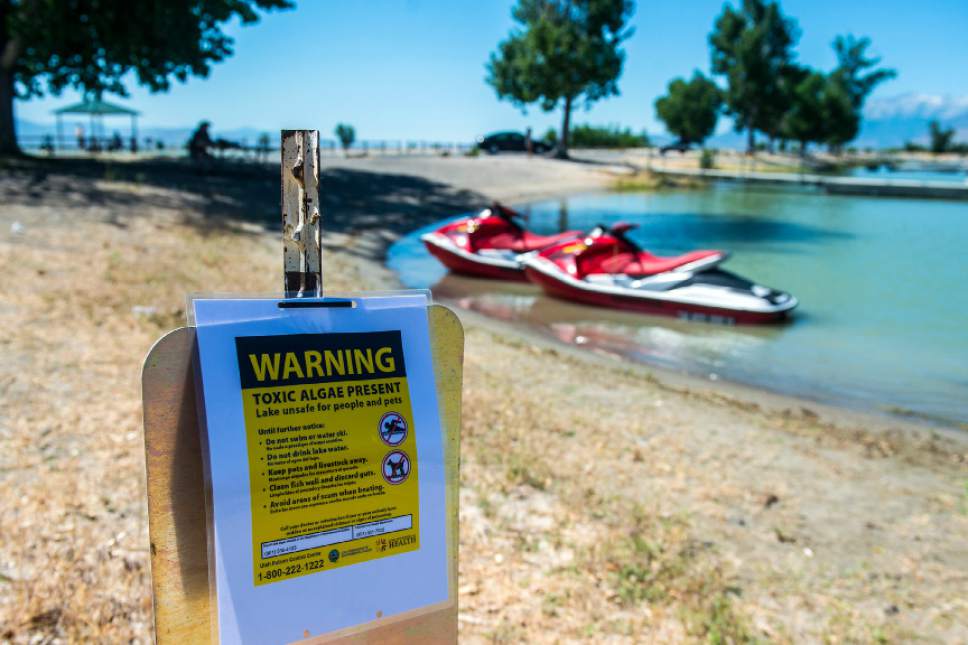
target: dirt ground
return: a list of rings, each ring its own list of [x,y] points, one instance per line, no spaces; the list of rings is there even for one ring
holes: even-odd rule
[[[749,642],[967,642],[968,633],[968,442],[957,434],[825,410],[790,399],[731,391],[568,349],[465,313],[467,333],[462,450],[460,589],[462,639],[472,642]],[[29,162],[0,168],[0,642],[151,642],[151,620],[139,382],[141,359],[157,336],[184,323],[185,295],[198,292],[274,292],[280,283],[277,168],[229,167],[203,176],[178,163]],[[385,247],[397,234],[440,218],[479,207],[489,197],[519,199],[605,187],[620,170],[609,166],[508,157],[328,160],[325,176],[326,285],[331,291],[393,287],[393,277],[380,262]]]

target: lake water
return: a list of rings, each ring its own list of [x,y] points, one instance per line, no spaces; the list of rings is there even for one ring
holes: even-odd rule
[[[725,327],[576,305],[542,296],[537,288],[449,275],[423,248],[417,231],[390,249],[389,263],[408,287],[431,287],[438,299],[543,331],[562,340],[641,361],[846,406],[909,415],[946,424],[968,424],[968,203],[834,196],[808,190],[772,190],[717,184],[708,189],[649,193],[597,193],[517,206],[529,215],[529,227],[543,233],[627,220],[641,225],[632,235],[645,247],[659,254],[675,254],[696,248],[719,248],[734,253],[724,267],[758,282],[793,293],[801,302],[790,323],[773,327]]]
[[[882,165],[874,168],[860,167],[851,168],[849,175],[864,178],[892,180],[908,180],[964,184],[968,181],[968,172],[964,167],[948,166],[927,166],[923,164],[901,164],[893,168],[890,168]]]

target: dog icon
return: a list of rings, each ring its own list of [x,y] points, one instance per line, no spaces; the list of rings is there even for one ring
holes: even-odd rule
[[[396,485],[401,483],[407,479],[410,473],[410,461],[408,455],[401,451],[393,451],[385,455],[382,466],[383,477],[388,483]]]

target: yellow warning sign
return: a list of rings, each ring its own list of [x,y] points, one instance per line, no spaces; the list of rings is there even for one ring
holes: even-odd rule
[[[236,345],[241,379],[251,497],[254,584],[260,585],[419,549],[418,456],[400,331],[371,332],[237,337]]]

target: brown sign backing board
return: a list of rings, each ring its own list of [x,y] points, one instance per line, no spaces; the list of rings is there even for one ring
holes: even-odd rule
[[[213,643],[213,612],[209,582],[209,563],[206,516],[209,506],[205,488],[194,379],[195,329],[182,327],[167,334],[154,345],[145,360],[142,375],[149,526],[156,642],[161,643]],[[445,438],[444,450],[447,482],[448,556],[450,571],[450,602],[391,617],[374,617],[373,622],[327,635],[307,634],[303,643],[455,643],[457,639],[457,585],[459,446],[463,349],[463,329],[455,314],[440,304],[428,307],[429,324],[441,422]]]

